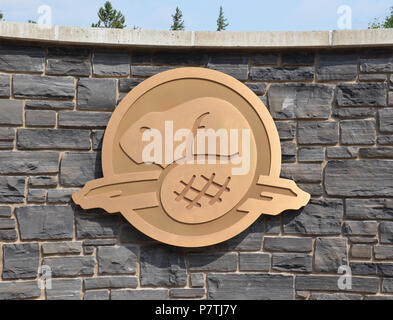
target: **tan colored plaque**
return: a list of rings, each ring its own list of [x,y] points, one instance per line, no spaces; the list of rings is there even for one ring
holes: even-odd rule
[[[103,208],[109,213],[119,212],[136,228],[152,238],[171,245],[187,247],[198,247],[212,245],[229,239],[249,227],[261,214],[276,215],[287,209],[298,209],[308,203],[311,195],[299,189],[293,181],[280,178],[281,162],[280,140],[273,120],[264,104],[248,87],[232,77],[217,71],[200,68],[180,68],[163,72],[144,81],[131,91],[120,103],[112,115],[105,133],[102,151],[103,178],[87,182],[84,187],[73,195],[73,201],[84,209]]]

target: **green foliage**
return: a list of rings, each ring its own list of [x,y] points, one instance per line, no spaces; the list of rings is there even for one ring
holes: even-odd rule
[[[173,23],[171,26],[171,30],[184,30],[185,28],[184,24],[182,11],[177,7],[176,6],[176,10],[174,15],[172,15]]]
[[[374,19],[374,22],[369,24],[369,29],[373,29],[388,28],[393,28],[393,7],[391,7],[390,10],[390,16],[385,17],[385,21],[381,22],[377,19]]]
[[[29,18],[28,23],[37,24],[37,22],[33,20],[30,20]]]
[[[121,11],[116,11],[118,10],[113,9],[112,5],[110,1],[106,1],[104,5],[104,7],[101,7],[98,12],[99,21],[95,25],[93,22],[92,27],[113,28],[118,28],[122,29],[126,27],[125,22],[125,18]]]
[[[226,30],[226,27],[230,24],[226,22],[228,21],[227,20],[224,16],[224,13],[221,5],[220,7],[219,16],[217,20],[217,31],[222,31]]]
[[[3,14],[4,13],[0,12],[0,20],[4,19],[3,18]]]

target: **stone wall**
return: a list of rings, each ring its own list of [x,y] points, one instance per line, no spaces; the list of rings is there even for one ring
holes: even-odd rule
[[[220,50],[126,49],[118,50],[100,47],[57,46],[41,43],[11,42],[2,40],[0,48],[0,299],[163,299],[191,298],[214,299],[377,299],[393,297],[393,47],[337,49]],[[112,112],[123,96],[144,79],[159,72],[180,66],[200,66],[222,71],[246,83],[266,104],[275,120],[282,142],[282,176],[294,179],[302,188],[312,194],[311,202],[299,212],[288,211],[276,217],[263,216],[247,230],[233,239],[208,248],[186,249],[159,244],[137,231],[118,214],[109,215],[99,210],[85,211],[73,205],[70,196],[88,180],[101,176],[100,149],[105,127]],[[337,283],[339,266],[348,264],[352,271],[352,289],[340,290]],[[41,265],[50,266],[52,274],[52,289],[40,289],[38,269]]]

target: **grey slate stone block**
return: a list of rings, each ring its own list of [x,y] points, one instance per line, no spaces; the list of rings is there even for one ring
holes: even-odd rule
[[[119,79],[119,91],[122,92],[126,92],[128,93],[130,91],[142,82],[145,79],[135,78],[123,78]]]
[[[231,64],[217,64],[211,63],[209,62],[207,66],[208,68],[225,73],[239,80],[245,81],[249,79],[248,78],[249,69],[247,64],[241,64],[237,65]]]
[[[0,141],[0,149],[3,150],[12,150],[14,148],[14,144],[13,141]]]
[[[88,238],[86,239],[116,237],[118,233],[118,215],[101,214],[97,214],[92,212],[87,212],[87,214],[80,214],[76,215],[76,224],[77,238],[81,239]]]
[[[349,145],[375,144],[376,138],[376,124],[375,120],[340,120],[341,139],[341,143]]]
[[[387,88],[386,84],[382,83],[357,83],[355,84],[341,84],[337,85],[336,94],[336,104],[339,106],[387,106],[386,98],[387,92]]]
[[[360,259],[364,259],[368,260],[371,259],[372,255],[372,247],[371,245],[363,244],[354,244],[351,246],[350,253],[351,257],[353,258]]]
[[[37,126],[50,127],[54,127],[56,124],[56,113],[55,111],[47,110],[28,110],[25,112],[26,126]]]
[[[88,290],[90,291],[86,291],[84,295],[84,300],[109,300],[109,291],[107,290]]]
[[[271,81],[282,81],[305,80],[313,80],[314,76],[314,67],[303,66],[299,67],[250,67],[250,77],[252,80]]]
[[[380,132],[385,133],[393,133],[393,108],[385,108],[387,109],[382,109],[378,111],[379,127]]]
[[[228,240],[218,244],[213,247],[220,251],[230,251],[234,250],[245,251],[257,251],[261,248],[262,242],[262,238],[264,231],[264,219],[260,218],[251,225],[251,226],[244,231],[238,235]]]
[[[52,98],[73,99],[75,94],[74,80],[72,77],[62,76],[45,76],[33,75],[17,74],[13,76],[13,92],[15,97],[20,98],[46,98],[48,99]]]
[[[39,100],[27,100],[26,103],[26,107],[32,109],[40,109],[61,110],[69,110],[74,108],[74,102],[70,101],[59,101]]]
[[[104,277],[97,277],[85,278],[84,283],[85,288],[89,290],[90,289],[102,289],[109,288],[107,289],[130,288],[136,288],[138,284],[138,278],[135,276],[106,276]]]
[[[350,52],[327,52],[325,53],[320,53],[319,56],[317,66],[317,81],[334,80],[355,80],[357,73],[357,54]]]
[[[21,281],[23,282],[17,281],[5,281],[0,283],[0,300],[26,299],[36,298],[41,295],[41,290],[38,286],[38,281]]]
[[[272,253],[272,269],[277,271],[290,272],[312,272],[312,255],[305,254],[299,253]]]
[[[33,177],[29,177],[29,184],[30,186],[39,187],[53,187],[57,186],[57,176],[31,176]]]
[[[231,299],[246,300],[250,299],[261,300],[267,299],[274,300],[288,300],[293,299],[294,293],[293,280],[293,276],[265,274],[246,274],[242,273],[230,274],[224,274],[212,273],[207,275],[208,287],[208,299],[216,300]]]
[[[204,275],[203,273],[191,273],[190,276],[190,286],[193,287],[203,287],[205,286],[205,282]]]
[[[42,246],[42,252],[44,255],[65,254],[77,254],[81,253],[82,249],[82,243],[80,242],[73,242],[69,241],[71,242],[51,242],[43,243]]]
[[[342,107],[338,108],[334,108],[333,116],[337,117],[341,119],[354,119],[371,118],[375,116],[375,109],[371,108],[359,107],[353,108],[355,107]]]
[[[265,94],[266,93],[266,89],[267,87],[266,83],[260,82],[246,82],[245,85],[251,89],[256,95],[261,96]]]
[[[137,248],[133,246],[121,246],[107,247],[101,246],[103,247],[98,247],[97,253],[98,267],[98,272],[101,274],[132,274],[136,272],[137,264]]]
[[[374,244],[378,243],[378,239],[374,237],[369,237],[355,236],[351,237],[351,236],[347,239],[352,243],[359,243],[370,244]]]
[[[311,252],[312,248],[312,239],[310,238],[281,237],[264,237],[264,250],[269,251],[277,251],[298,252],[305,252],[303,253]]]
[[[33,189],[29,188],[27,196],[27,202],[30,203],[44,203],[46,199],[47,190],[45,189]]]
[[[32,150],[45,149],[65,149],[90,150],[90,133],[88,130],[68,129],[18,129],[17,134],[17,147],[20,149],[28,149]]]
[[[294,162],[296,161],[297,147],[296,143],[292,142],[284,141],[285,142],[281,142],[281,146],[282,162]]]
[[[18,100],[12,100],[0,99],[0,112],[1,116],[0,119],[0,124],[3,125],[19,126],[23,125],[23,102]]]
[[[30,46],[32,45],[24,46],[15,44],[7,43],[2,43],[0,46],[0,70],[4,71],[35,72],[42,72],[45,54],[43,48],[36,46]]]
[[[64,75],[85,76],[89,76],[91,72],[91,67],[90,63],[87,59],[71,58],[65,57],[63,58],[48,58],[46,64],[46,74],[51,75]]]
[[[341,293],[311,293],[309,300],[360,300],[362,299],[362,295],[351,294]]]
[[[325,160],[325,152],[323,147],[300,147],[298,153],[298,161],[301,162],[321,162]]]
[[[281,231],[281,226],[280,215],[276,215],[278,216],[267,216],[265,217],[266,223],[266,228],[265,233],[270,235],[271,234],[279,234]]]
[[[290,140],[294,138],[296,133],[296,122],[292,121],[276,121],[275,123],[281,140]]]
[[[106,127],[107,124],[112,114],[109,112],[96,112],[74,111],[59,111],[59,117],[58,121],[60,127],[74,127],[89,128],[93,128]]]
[[[74,219],[74,214],[72,208],[67,206],[62,206],[47,205],[43,206],[35,206],[19,207],[14,210],[19,224],[20,236],[22,240],[29,240],[38,239],[42,240],[61,239],[72,239],[74,229],[73,225]]]
[[[182,299],[191,298],[202,298],[205,294],[205,289],[201,288],[173,288],[172,290],[171,288],[169,293],[172,298]]]
[[[120,230],[120,242],[122,243],[143,244],[155,243],[157,241],[145,235],[141,232],[128,223],[121,225]]]
[[[153,59],[155,64],[166,65],[195,65],[199,66],[205,64],[207,60],[207,56],[201,52],[192,52],[194,51],[189,52],[183,51],[185,52],[178,52],[158,51],[153,54]]]
[[[174,67],[176,66],[161,66],[141,65],[132,65],[131,68],[131,74],[132,76],[143,77],[150,77],[161,72],[176,68]]]
[[[332,160],[328,162],[325,168],[325,188],[328,195],[333,196],[382,196],[391,195],[393,191],[393,160],[370,160]]]
[[[72,198],[72,194],[78,191],[79,191],[79,189],[73,188],[68,188],[66,189],[49,189],[47,199],[48,203],[70,203]]]
[[[372,73],[392,73],[393,71],[393,59],[391,58],[389,59],[373,59],[361,60],[360,63],[360,70],[361,72]]]
[[[0,206],[0,217],[11,217],[12,213],[11,207],[9,206]]]
[[[239,270],[242,271],[269,271],[270,267],[270,255],[266,253],[256,253],[258,252],[248,253],[243,252],[239,254]]]
[[[330,115],[334,91],[334,87],[332,85],[310,84],[301,83],[291,84],[286,83],[284,84],[272,84],[268,92],[270,111],[274,119],[307,119],[311,118],[318,119],[328,119]]]
[[[138,289],[136,290],[112,290],[111,293],[111,300],[167,300],[169,294],[168,289]]]
[[[342,200],[334,199],[311,199],[307,206],[302,209],[295,212],[291,211],[283,215],[283,226],[285,234],[323,235],[337,235],[341,234],[341,223],[343,216],[343,207]]]
[[[116,103],[116,88],[117,84],[115,79],[106,79],[88,78],[83,79],[79,79],[77,87],[78,92],[77,101],[77,105],[79,109],[84,110],[106,110],[111,111],[115,109]]]
[[[387,276],[392,277],[393,275],[393,263],[375,262],[351,262],[350,264],[351,270],[353,274],[364,275],[368,275]]]
[[[393,243],[393,222],[381,222],[379,226],[380,242],[380,243],[385,244],[389,244]]]
[[[359,81],[377,82],[382,82],[386,81],[386,74],[366,74],[363,73],[359,74]]]
[[[19,279],[34,278],[37,276],[39,263],[39,247],[38,243],[24,243],[22,244],[4,244],[2,248],[3,248],[3,274],[2,272],[3,279]]]
[[[382,282],[382,287],[381,289],[382,293],[393,293],[393,279],[389,278],[384,278]]]
[[[24,201],[25,178],[23,177],[4,176],[0,176],[0,202],[5,203],[23,203]]]
[[[10,95],[10,75],[3,74],[1,75],[0,76],[0,96],[5,97],[9,97]]]
[[[276,53],[257,53],[251,55],[251,63],[255,65],[275,65],[278,63],[278,59],[279,55]]]
[[[131,55],[131,63],[134,64],[151,64],[152,62],[152,56],[153,58],[152,52],[137,51],[133,51]]]
[[[336,144],[338,141],[338,126],[337,122],[327,121],[309,121],[305,122],[301,121],[298,124],[298,143],[303,144]]]
[[[297,182],[316,183],[322,181],[322,168],[320,164],[309,164],[301,163],[295,164],[283,163],[282,166],[281,177],[294,180]]]
[[[142,246],[140,249],[140,280],[141,286],[171,286],[176,287],[185,286],[187,280],[187,276],[184,258],[184,254],[177,249],[166,246]]]
[[[330,275],[297,275],[295,280],[296,284],[296,289],[299,290],[326,291],[342,291],[338,286],[338,281],[340,276]],[[343,291],[356,292],[375,293],[379,290],[379,284],[380,280],[376,277],[364,277],[352,276],[352,289],[347,289]]]
[[[18,238],[16,230],[12,229],[7,229],[5,230],[0,230],[0,241],[14,241]]]
[[[13,140],[15,136],[15,132],[14,128],[4,127],[0,127],[0,140]]]
[[[356,158],[358,155],[358,148],[354,147],[347,147],[343,146],[337,147],[329,147],[331,146],[327,147],[327,158],[332,159],[347,159]]]
[[[13,219],[4,218],[0,218],[0,229],[15,229],[16,223],[15,225],[15,220]]]
[[[236,253],[193,253],[187,255],[188,265],[189,270],[194,271],[227,271],[225,272],[234,271],[237,269],[237,265],[238,257]]]
[[[59,156],[57,152],[39,152],[41,153],[26,151],[0,151],[0,174],[29,174],[52,173],[58,173],[58,160]]]
[[[80,279],[52,279],[52,288],[50,289],[46,286],[46,300],[81,300],[82,280]]]
[[[65,46],[49,46],[48,49],[48,56],[51,57],[71,57],[84,58],[88,58],[90,54],[91,50],[90,48],[79,47]]]
[[[47,265],[51,268],[52,276],[56,277],[67,276],[85,276],[94,274],[95,262],[94,257],[88,256],[66,256],[64,257],[56,257],[44,258],[42,264]]]
[[[378,226],[376,221],[345,221],[343,225],[343,231],[344,235],[359,236],[369,236],[376,235]]]
[[[101,50],[95,50],[92,61],[93,65],[93,74],[100,76],[128,76],[130,73],[130,55],[125,51]]]
[[[69,187],[75,187],[82,186],[88,181],[98,178],[102,177],[101,164],[101,154],[94,152],[84,153],[70,152],[66,152],[63,156],[61,161],[60,168],[60,182],[62,186]]]
[[[389,245],[375,245],[374,248],[374,258],[377,260],[393,260],[393,246]]]
[[[310,65],[314,64],[314,54],[313,52],[301,51],[295,51],[291,52],[284,52],[282,55],[282,64],[285,65]]]
[[[345,238],[328,238],[318,237],[315,242],[315,254],[314,252],[315,259],[314,263],[315,271],[320,272],[327,272],[338,273],[338,268],[342,265],[347,265],[348,260],[347,247],[347,242]]]
[[[92,146],[93,150],[101,150],[102,148],[103,139],[105,131],[103,130],[92,130],[92,137],[91,135],[92,141]]]

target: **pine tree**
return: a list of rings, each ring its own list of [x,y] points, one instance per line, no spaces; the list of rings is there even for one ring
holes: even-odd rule
[[[0,20],[4,19],[3,18],[3,14],[4,13],[0,12]]]
[[[106,1],[104,5],[104,7],[101,7],[98,12],[99,21],[95,25],[93,22],[92,27],[114,28],[118,28],[122,29],[126,27],[125,22],[125,18],[121,11],[116,11],[118,10],[113,9],[112,5],[110,1]]]
[[[177,7],[176,6],[176,10],[174,15],[172,15],[173,23],[171,26],[171,30],[184,30],[185,28],[184,23],[182,11]]]
[[[390,14],[391,15],[386,17],[384,22],[381,22],[377,20],[379,19],[374,19],[374,22],[369,24],[369,29],[373,29],[388,28],[393,28],[393,7],[391,7],[390,10],[391,10]]]
[[[226,22],[228,20],[224,17],[224,13],[221,5],[220,7],[219,16],[217,20],[217,31],[222,31],[226,30],[226,27],[230,24]]]

